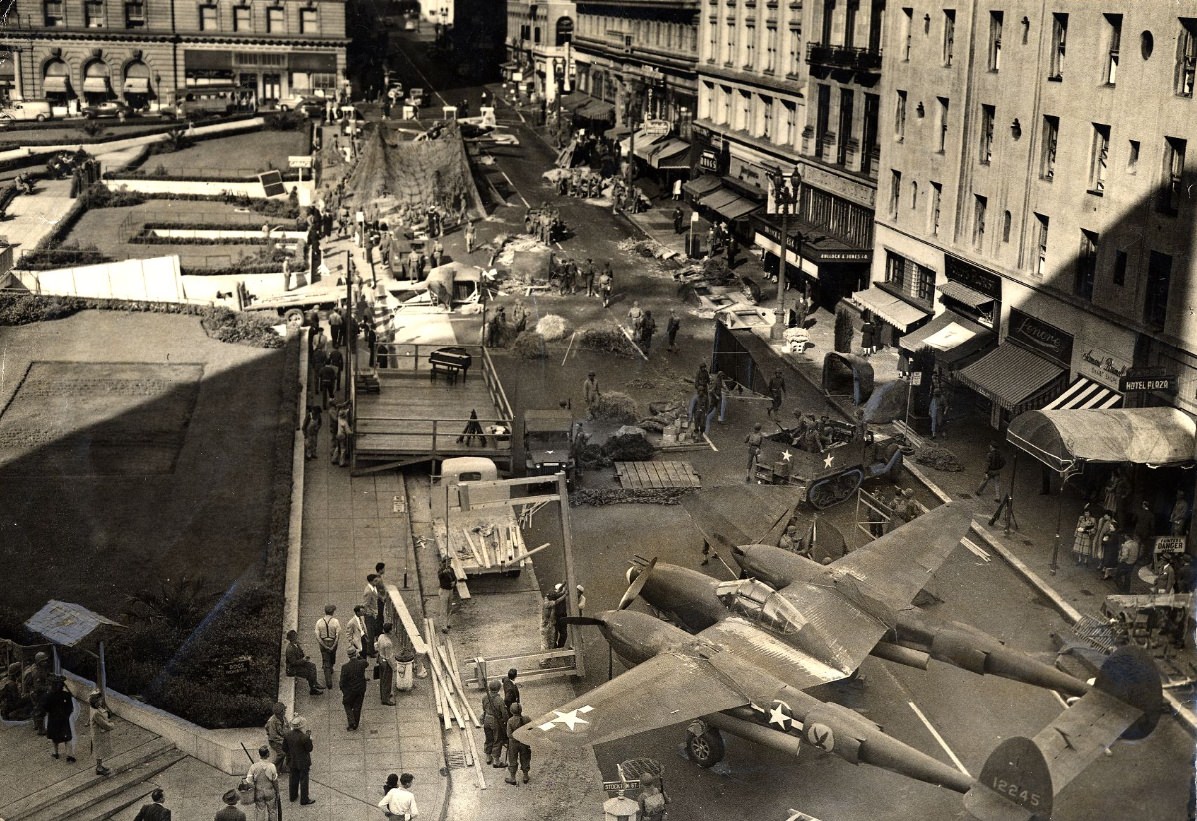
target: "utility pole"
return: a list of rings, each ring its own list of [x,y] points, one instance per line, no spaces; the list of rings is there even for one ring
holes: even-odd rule
[[[777,306],[775,310],[775,322],[771,328],[770,337],[774,340],[782,339],[786,324],[785,294],[788,281],[788,219],[791,209],[798,202],[801,183],[801,177],[796,167],[788,176],[775,168],[767,168],[766,172],[769,180],[774,201],[781,214],[778,275],[777,284]],[[801,273],[801,240],[798,247],[799,258],[798,265]]]

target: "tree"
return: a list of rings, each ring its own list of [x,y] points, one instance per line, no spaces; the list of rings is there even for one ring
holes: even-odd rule
[[[852,311],[843,305],[837,307],[836,311],[834,333],[834,343],[835,351],[839,353],[851,353],[852,343],[854,333],[853,316]]]

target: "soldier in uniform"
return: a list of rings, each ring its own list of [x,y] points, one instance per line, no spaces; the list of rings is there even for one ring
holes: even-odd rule
[[[507,742],[507,734],[506,725],[508,717],[508,710],[502,699],[500,682],[492,680],[488,686],[488,692],[483,696],[482,705],[485,740],[486,763],[496,767],[504,766],[498,763],[503,748]]]

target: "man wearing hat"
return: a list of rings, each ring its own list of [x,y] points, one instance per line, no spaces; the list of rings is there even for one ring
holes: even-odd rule
[[[133,821],[171,821],[172,812],[164,806],[165,798],[164,790],[156,787],[150,795],[152,803],[143,805]]]
[[[292,720],[292,728],[284,737],[285,745],[290,763],[289,788],[289,797],[291,802],[300,801],[301,805],[309,805],[315,803],[309,796],[309,777],[311,765],[313,745],[307,723],[303,716],[296,715]]]
[[[339,621],[333,617],[337,607],[332,604],[327,604],[324,609],[325,615],[316,622],[315,632],[321,654],[325,688],[331,690],[333,669],[336,661],[336,653],[339,642],[341,628]]]
[[[230,789],[223,795],[222,800],[225,806],[216,813],[214,817],[214,821],[248,821],[245,813],[239,809],[239,795],[238,791],[234,789]]]
[[[33,707],[33,722],[38,735],[46,735],[46,712],[43,705],[46,696],[50,691],[50,668],[49,657],[47,653],[40,651],[34,655],[34,664],[25,671],[25,690],[31,700]]]

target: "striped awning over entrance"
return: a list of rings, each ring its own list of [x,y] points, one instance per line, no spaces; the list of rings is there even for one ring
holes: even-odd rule
[[[1121,403],[1123,396],[1117,392],[1086,377],[1080,376],[1061,395],[1043,407],[1042,410],[1106,409],[1116,407]]]

